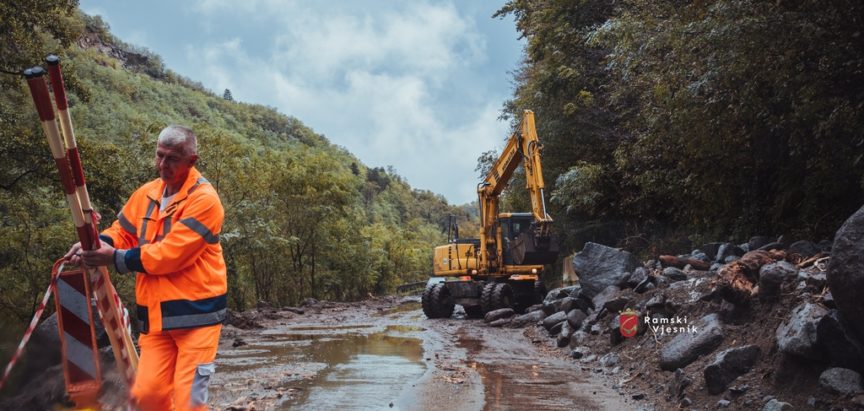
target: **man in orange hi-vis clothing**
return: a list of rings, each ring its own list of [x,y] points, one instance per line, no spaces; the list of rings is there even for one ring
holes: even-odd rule
[[[215,369],[214,362],[223,321],[226,316],[226,269],[219,238],[225,212],[216,191],[194,166],[198,158],[196,136],[189,128],[173,125],[165,128],[159,135],[155,159],[160,178],[147,183],[134,192],[111,227],[102,232],[102,249],[82,252],[80,244],[73,245],[66,257],[73,265],[82,262],[89,266],[114,266],[119,273],[136,272],[136,300],[141,331],[139,342],[141,353],[136,379],[132,391],[133,402],[140,410],[206,410],[208,382]]]

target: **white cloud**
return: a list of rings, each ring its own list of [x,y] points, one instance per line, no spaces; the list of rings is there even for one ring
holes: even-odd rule
[[[477,180],[474,168],[479,153],[500,146],[507,132],[507,125],[497,120],[500,100],[481,100],[458,107],[446,107],[443,97],[459,95],[471,85],[454,83],[459,74],[486,60],[486,44],[471,20],[462,16],[451,4],[410,3],[384,9],[355,1],[344,7],[335,7],[327,3],[310,4],[267,0],[232,2],[221,0],[199,0],[194,7],[207,27],[221,16],[256,15],[272,28],[272,36],[257,55],[238,37],[201,46],[187,47],[187,57],[204,69],[195,78],[217,92],[229,87],[236,99],[275,106],[285,113],[298,118],[339,145],[345,146],[369,166],[392,165],[415,187],[442,193],[455,204],[474,200]],[[461,125],[447,114],[460,109],[461,118],[472,119]]]

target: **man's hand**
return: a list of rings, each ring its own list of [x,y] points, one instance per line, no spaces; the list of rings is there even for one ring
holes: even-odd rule
[[[114,262],[114,247],[105,242],[101,242],[101,248],[94,250],[87,250],[81,251],[81,256],[84,264],[90,267],[109,266],[113,266]]]
[[[82,261],[81,256],[81,246],[80,242],[79,242],[72,245],[70,249],[64,257],[67,262],[72,265],[81,265]]]
[[[109,266],[113,266],[114,262],[113,257],[115,249],[104,241],[101,244],[101,248],[97,250],[82,250],[80,242],[73,245],[64,257],[69,264],[74,265],[81,265],[83,264],[90,267]]]

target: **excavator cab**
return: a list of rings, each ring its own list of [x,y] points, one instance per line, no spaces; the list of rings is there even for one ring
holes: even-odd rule
[[[559,251],[557,238],[551,235],[539,236],[535,234],[537,230],[533,214],[529,213],[503,213],[498,216],[502,234],[503,249],[503,259],[504,265],[542,265],[554,263],[558,257]]]

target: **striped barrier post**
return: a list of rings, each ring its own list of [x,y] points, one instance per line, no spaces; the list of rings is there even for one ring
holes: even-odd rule
[[[98,406],[97,400],[101,386],[101,375],[90,301],[89,279],[86,272],[81,269],[59,273],[55,285],[55,301],[61,345],[62,362],[67,392],[78,408]]]
[[[86,195],[86,188],[79,157],[75,162],[76,168],[74,172],[58,128],[50,96],[44,78],[45,71],[39,66],[24,71],[25,76],[51,150],[67,200],[82,248],[89,250],[99,246],[98,233],[94,214],[90,205],[89,198],[82,200],[78,195]],[[138,356],[127,328],[122,327],[123,317],[121,309],[115,302],[116,291],[110,281],[107,269],[103,267],[92,267],[86,269],[94,285],[94,292],[101,317],[109,338],[117,365],[127,384],[131,389],[137,367]],[[74,138],[67,110],[63,109],[60,114],[68,125],[69,139],[74,142]],[[62,85],[58,60],[54,64],[56,73],[55,88]],[[61,107],[66,107],[65,92],[61,92],[62,100]],[[74,146],[75,157],[77,158],[77,146]],[[85,208],[89,218],[85,217]],[[76,178],[81,182],[76,185]]]
[[[65,86],[59,56],[50,55],[45,59],[47,65],[57,111],[66,148],[66,152],[75,185],[75,189],[81,205],[85,226],[90,228],[87,233],[89,242],[82,241],[82,247],[91,250],[100,248],[97,216],[91,205],[70,114],[69,115]],[[130,388],[134,380],[134,373],[137,368],[138,356],[133,344],[122,304],[105,267],[100,267],[97,273],[91,274],[91,279],[94,283],[94,292],[98,302],[97,306],[105,328],[108,332],[109,338],[118,364],[124,364],[120,370],[125,376]]]

